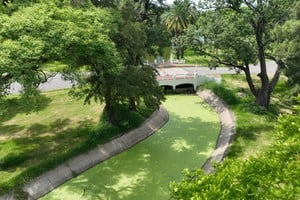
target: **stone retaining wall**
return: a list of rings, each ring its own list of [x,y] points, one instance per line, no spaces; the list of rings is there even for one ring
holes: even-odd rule
[[[155,132],[167,122],[169,118],[167,111],[162,107],[161,107],[156,111],[139,127],[119,137],[112,140],[104,145],[100,145],[96,148],[87,152],[70,159],[54,169],[43,174],[24,186],[22,190],[28,194],[28,199],[36,199],[46,194],[70,179],[80,174],[90,168],[133,146],[151,135]],[[12,194],[0,197],[0,200],[10,200],[15,199]]]
[[[24,186],[23,190],[28,194],[28,199],[36,199],[46,194],[65,182],[92,167],[133,146],[151,135],[166,123],[169,118],[167,111],[162,106],[160,109],[152,114],[141,126],[117,138],[86,153],[81,154],[69,160],[50,171],[42,175],[35,179],[30,183]],[[221,100],[210,90],[205,90],[197,93],[199,97],[203,99],[218,113],[221,124],[221,128],[215,149],[211,155],[202,167],[206,173],[213,173],[214,169],[212,165],[213,162],[221,162],[225,157],[235,132],[235,118],[232,112],[228,108],[226,104]],[[11,195],[0,197],[0,200],[13,200],[15,196]]]
[[[216,145],[215,149],[211,155],[202,167],[202,168],[205,172],[206,173],[214,173],[215,171],[212,165],[212,163],[216,162],[221,162],[224,158],[230,146],[230,144],[232,140],[235,133],[235,117],[233,113],[229,110],[228,106],[211,91],[209,90],[206,90],[196,93],[215,110],[218,114],[221,124],[221,128],[219,136]]]

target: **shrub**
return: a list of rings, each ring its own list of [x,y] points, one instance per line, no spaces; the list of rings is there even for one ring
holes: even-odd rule
[[[294,113],[289,115],[283,115],[279,117],[277,129],[277,142],[271,146],[269,150],[257,156],[244,161],[239,160],[227,159],[224,163],[216,165],[217,170],[216,174],[204,174],[202,170],[198,169],[193,171],[184,170],[184,178],[180,183],[172,182],[170,184],[171,199],[248,199],[300,199],[300,110],[300,106],[298,105]],[[300,94],[297,99],[300,101]]]

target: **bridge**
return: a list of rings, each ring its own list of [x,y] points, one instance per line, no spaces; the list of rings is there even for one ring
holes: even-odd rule
[[[158,68],[159,75],[156,77],[160,86],[164,87],[164,88],[169,90],[176,91],[180,90],[180,88],[185,87],[185,88],[190,87],[195,91],[197,90],[197,87],[207,81],[212,81],[220,83],[222,78],[214,76],[210,76],[198,73],[196,68],[193,70],[190,69],[171,67],[173,68]]]
[[[178,91],[181,86],[188,87],[192,87],[194,91],[200,85],[204,82],[209,80],[217,82],[221,82],[221,78],[218,78],[213,76],[205,75],[199,72],[203,68],[191,67],[181,67],[183,68],[175,67],[171,67],[167,68],[157,68],[159,75],[156,77],[159,83],[159,85],[170,90],[174,91]],[[38,87],[42,91],[49,91],[58,89],[69,88],[73,87],[71,81],[64,80],[62,74],[58,73],[56,75],[48,79],[47,83],[43,83]],[[19,83],[15,82],[11,84],[9,92],[12,94],[17,94],[22,91],[22,87]]]

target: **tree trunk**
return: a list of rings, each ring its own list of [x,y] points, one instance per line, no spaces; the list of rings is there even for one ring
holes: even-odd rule
[[[253,80],[250,73],[249,67],[248,63],[243,70],[245,74],[246,78],[246,80],[250,89],[250,90],[255,97],[257,97],[258,93],[258,92],[253,82]]]
[[[180,52],[181,54],[181,59],[185,58],[184,57],[184,48],[181,48]]]
[[[263,17],[256,20],[258,20],[253,26],[255,32],[257,47],[258,53],[258,57],[260,64],[260,72],[258,75],[261,81],[261,86],[259,90],[258,91],[256,98],[256,105],[259,106],[263,107],[267,110],[269,109],[270,101],[270,97],[271,93],[269,84],[269,80],[267,72],[265,57],[265,52],[263,39],[264,29],[265,24],[264,21]],[[262,2],[258,0],[258,6],[262,6]]]
[[[107,117],[107,121],[111,124],[113,125],[117,125],[116,113],[116,109],[113,106],[106,104],[104,110],[105,113]]]
[[[177,47],[176,49],[176,59],[179,60],[180,58],[180,51]]]
[[[117,125],[117,123],[118,123],[116,114],[117,112],[117,108],[116,103],[112,97],[111,94],[107,94],[105,97],[105,104],[104,113],[106,114],[108,122],[113,125]]]
[[[267,110],[269,109],[270,103],[271,94],[269,90],[269,87],[262,89],[260,89],[257,96],[256,97],[256,102],[255,100],[256,105],[264,108]]]
[[[129,99],[129,109],[132,111],[136,111],[137,110],[136,105],[136,103],[135,98],[131,97]]]

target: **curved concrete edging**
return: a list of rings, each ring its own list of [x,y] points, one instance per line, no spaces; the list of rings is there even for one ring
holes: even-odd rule
[[[161,106],[159,110],[155,111],[141,126],[117,138],[86,153],[81,154],[69,160],[50,171],[38,177],[28,184],[23,187],[23,191],[28,194],[28,199],[36,199],[46,194],[70,179],[92,167],[131,147],[150,136],[166,123],[169,119],[168,112]],[[221,162],[225,157],[235,132],[235,118],[233,113],[229,110],[227,105],[221,100],[210,90],[205,90],[197,93],[199,97],[200,97],[212,107],[218,114],[221,124],[221,128],[215,149],[202,167],[206,173],[213,173],[214,169],[212,165],[213,162]],[[14,199],[13,195],[9,195],[1,197],[0,200],[7,200]]]
[[[215,149],[211,155],[202,167],[205,173],[214,173],[215,171],[214,167],[211,165],[215,162],[222,162],[227,153],[231,142],[235,133],[235,118],[234,114],[230,111],[227,105],[210,90],[204,90],[202,91],[197,93],[199,97],[200,97],[212,107],[218,114],[221,124],[221,128],[220,133],[217,140]]]
[[[36,199],[48,193],[65,182],[92,167],[104,161],[125,150],[130,148],[141,141],[145,139],[154,133],[160,128],[168,121],[169,117],[168,113],[162,106],[156,111],[139,127],[130,131],[129,132],[102,145],[94,149],[76,156],[61,164],[54,169],[43,174],[24,186],[23,191],[28,194],[28,199]],[[6,200],[10,199],[14,199],[14,195],[9,195],[1,197],[0,196],[0,200],[4,199]]]

